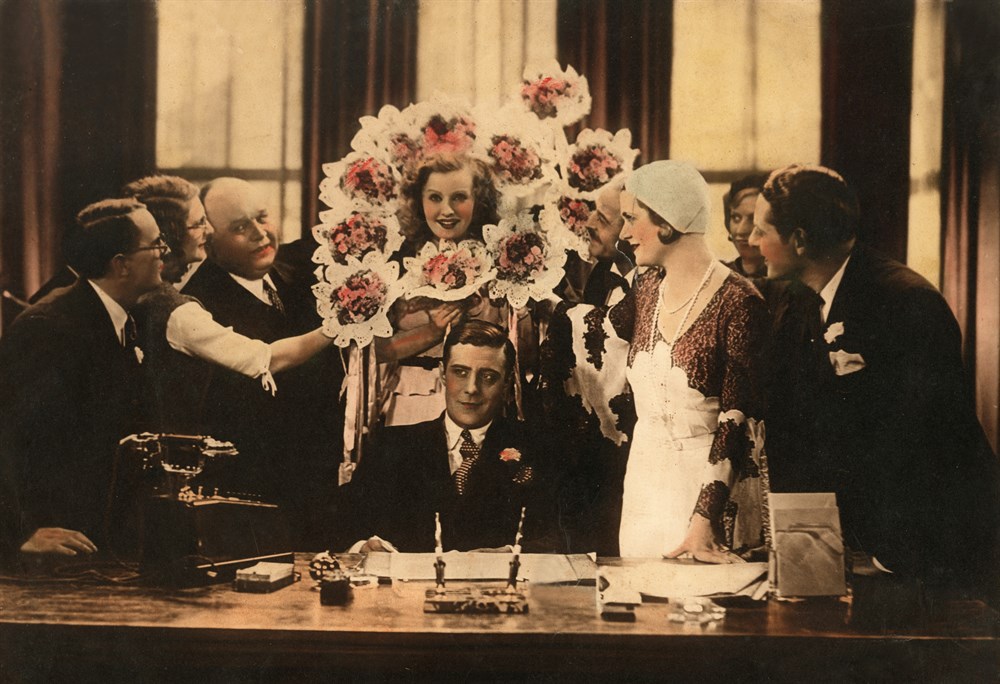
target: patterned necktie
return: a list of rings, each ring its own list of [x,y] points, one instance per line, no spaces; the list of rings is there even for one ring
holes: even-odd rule
[[[463,460],[455,472],[453,476],[457,493],[461,496],[464,492],[469,472],[480,455],[481,448],[473,440],[470,431],[466,429],[461,432],[462,443],[459,450]]]
[[[269,282],[266,278],[263,281],[263,288],[265,293],[269,300],[272,307],[281,314],[285,314],[283,303],[276,290]]]

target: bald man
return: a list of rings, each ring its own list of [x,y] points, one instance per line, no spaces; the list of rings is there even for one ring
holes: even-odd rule
[[[332,523],[330,510],[337,485],[336,470],[344,416],[337,397],[344,375],[336,351],[328,349],[300,367],[275,374],[276,396],[261,392],[259,382],[224,369],[214,368],[205,403],[206,421],[214,437],[233,441],[241,453],[245,488],[275,500],[289,512],[302,549],[318,548],[324,538],[322,529]],[[313,330],[321,324],[308,282],[297,282],[280,274],[274,264],[279,249],[278,230],[257,188],[240,178],[218,178],[202,188],[201,197],[214,232],[208,246],[209,257],[181,291],[198,299],[219,323],[247,336],[268,342]]]

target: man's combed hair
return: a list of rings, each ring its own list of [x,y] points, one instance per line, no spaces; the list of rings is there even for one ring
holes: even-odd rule
[[[183,241],[187,227],[187,217],[190,210],[190,202],[198,196],[198,188],[187,180],[178,176],[152,175],[137,180],[126,185],[122,192],[123,197],[133,197],[145,204],[159,226],[168,245],[172,250],[178,251]]]
[[[110,263],[113,257],[127,252],[138,244],[138,229],[132,216],[135,211],[146,209],[142,203],[133,198],[103,200],[89,205],[77,214],[77,228],[74,233],[72,249],[67,252],[73,256],[70,265],[84,278],[99,278],[106,274]]]
[[[461,155],[440,154],[427,157],[415,170],[408,174],[403,184],[402,193],[406,202],[400,213],[401,228],[407,240],[419,247],[431,237],[423,209],[422,194],[431,173],[449,173],[468,168],[472,170],[473,182],[472,191],[474,207],[467,238],[483,240],[482,227],[487,224],[496,224],[499,218],[498,211],[500,197],[492,171],[486,162],[478,158]]]
[[[772,172],[761,193],[770,205],[772,222],[781,236],[786,239],[799,227],[805,233],[805,246],[808,256],[819,256],[848,241],[856,236],[859,217],[858,201],[855,193],[838,173],[826,167],[791,165]]]
[[[505,370],[508,376],[512,374],[514,366],[516,351],[505,330],[495,323],[476,319],[471,319],[453,326],[444,343],[443,359],[444,367],[447,368],[451,349],[455,344],[464,344],[504,350],[505,362]]]

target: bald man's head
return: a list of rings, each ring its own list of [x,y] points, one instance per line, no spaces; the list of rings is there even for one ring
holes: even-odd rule
[[[269,218],[267,209],[254,186],[242,179],[223,177],[214,180],[204,186],[201,195],[207,217],[215,230],[209,248],[210,257],[224,270],[242,277],[254,280],[262,278],[272,267],[278,247],[277,231]]]

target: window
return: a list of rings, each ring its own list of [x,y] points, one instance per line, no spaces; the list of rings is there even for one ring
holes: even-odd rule
[[[708,235],[710,247],[723,259],[736,254],[727,240],[722,215],[722,198],[731,182],[750,173],[767,171],[794,162],[817,162],[820,156],[821,110],[820,0],[785,2],[756,2],[749,0],[675,0],[674,14],[674,55],[671,92],[671,157],[692,162],[703,172],[710,184],[713,197],[713,226]]]
[[[300,0],[160,0],[158,4],[159,38],[158,60],[157,165],[162,172],[179,175],[199,184],[219,176],[230,175],[246,179],[259,187],[282,228],[282,241],[294,240],[301,235],[301,158],[303,41],[304,3]]]

